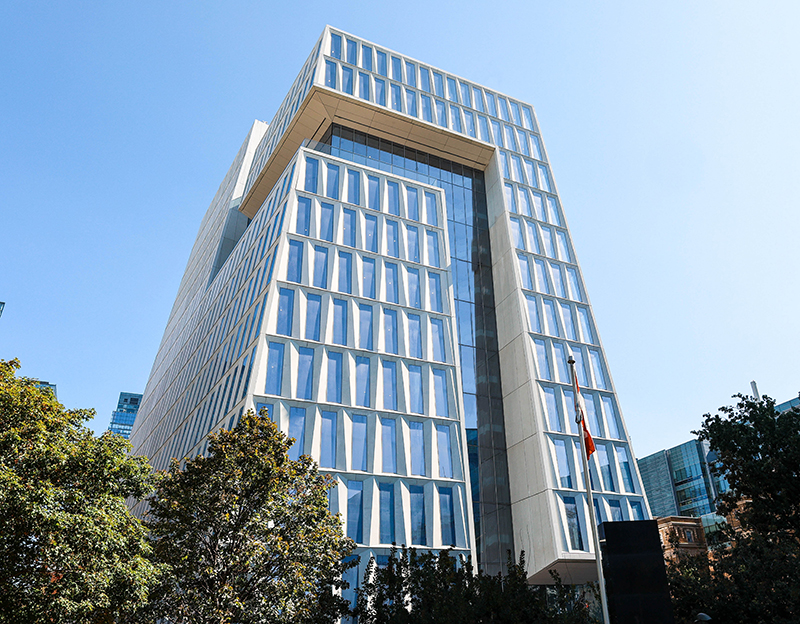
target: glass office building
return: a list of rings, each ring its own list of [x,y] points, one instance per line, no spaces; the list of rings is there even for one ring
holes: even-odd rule
[[[597,452],[591,459],[590,474],[600,520],[648,519],[649,510],[535,114],[530,105],[349,34],[326,27],[270,124],[255,122],[202,221],[145,393],[132,436],[135,452],[147,455],[155,467],[206,452],[209,432],[234,427],[245,410],[263,408],[295,442],[290,453],[311,455],[336,481],[330,508],[342,515],[345,531],[357,542],[363,570],[369,555],[384,558],[393,543],[474,555],[488,572],[501,570],[508,554],[526,551],[531,582],[550,582],[548,569],[557,568],[567,583],[592,581],[595,573],[567,359],[574,356]]]
[[[118,401],[117,409],[112,412],[112,418],[108,430],[121,435],[127,439],[129,439],[138,411],[143,396],[142,394],[121,392]]]

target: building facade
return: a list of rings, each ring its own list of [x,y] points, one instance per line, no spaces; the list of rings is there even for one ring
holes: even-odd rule
[[[112,412],[112,418],[108,430],[121,435],[127,439],[129,439],[141,402],[143,394],[121,392],[118,401],[117,409]]]
[[[209,432],[234,427],[245,410],[262,408],[296,441],[290,452],[310,454],[336,481],[330,504],[357,543],[363,570],[369,555],[384,557],[393,543],[474,554],[487,572],[499,572],[510,553],[526,552],[531,582],[550,582],[547,570],[557,568],[565,582],[582,583],[595,577],[567,358],[574,356],[596,448],[590,467],[599,521],[648,519],[647,503],[533,108],[529,105],[357,37],[326,27],[270,124],[255,122],[203,219],[149,379],[132,437],[135,453],[146,454],[156,469],[206,451]]]

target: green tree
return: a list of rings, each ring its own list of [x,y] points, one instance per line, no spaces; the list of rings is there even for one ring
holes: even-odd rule
[[[293,462],[286,453],[294,440],[281,433],[271,420],[248,412],[235,430],[210,436],[209,456],[188,460],[182,470],[176,460],[163,477],[150,504],[148,524],[150,528],[155,560],[169,566],[170,572],[154,596],[150,615],[175,624],[290,622],[332,622],[347,610],[347,603],[332,591],[341,586],[341,575],[350,564],[343,562],[355,544],[342,535],[341,520],[328,512],[327,492],[333,482],[320,474],[314,461],[306,455]]]
[[[597,621],[592,615],[584,593],[561,583],[557,575],[553,574],[555,584],[551,586],[532,586],[527,583],[524,552],[517,563],[509,557],[507,574],[494,576],[474,571],[470,559],[456,558],[448,551],[422,553],[405,547],[400,551],[393,549],[385,565],[379,567],[373,558],[368,565],[363,582],[358,591],[356,611],[362,624],[591,624]]]
[[[158,570],[147,558],[149,548],[144,527],[128,512],[126,497],[143,497],[152,490],[152,473],[144,458],[126,456],[131,445],[119,435],[107,433],[97,438],[81,424],[95,415],[92,410],[65,410],[49,390],[39,390],[34,381],[16,376],[19,361],[0,361],[0,622],[109,622],[136,609],[147,600],[147,592]]]

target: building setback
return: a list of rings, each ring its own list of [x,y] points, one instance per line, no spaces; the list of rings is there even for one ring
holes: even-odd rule
[[[255,122],[203,219],[147,385],[132,437],[135,452],[148,455],[155,468],[206,452],[209,432],[234,427],[245,410],[265,408],[282,430],[297,440],[290,452],[310,454],[336,481],[330,508],[342,515],[345,531],[358,542],[362,573],[370,554],[385,558],[392,543],[474,554],[489,573],[502,569],[508,553],[526,552],[531,582],[549,582],[548,569],[557,568],[566,582],[579,583],[596,578],[567,361],[574,356],[597,449],[590,466],[600,520],[648,519],[649,509],[532,106],[327,26],[270,124]]]

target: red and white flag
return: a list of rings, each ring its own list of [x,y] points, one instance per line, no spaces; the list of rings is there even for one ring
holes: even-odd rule
[[[576,371],[573,365],[573,389],[575,397],[575,401],[576,421],[580,422],[583,432],[587,456],[588,459],[596,449],[592,437],[586,425],[586,409],[584,401],[579,388]]]

